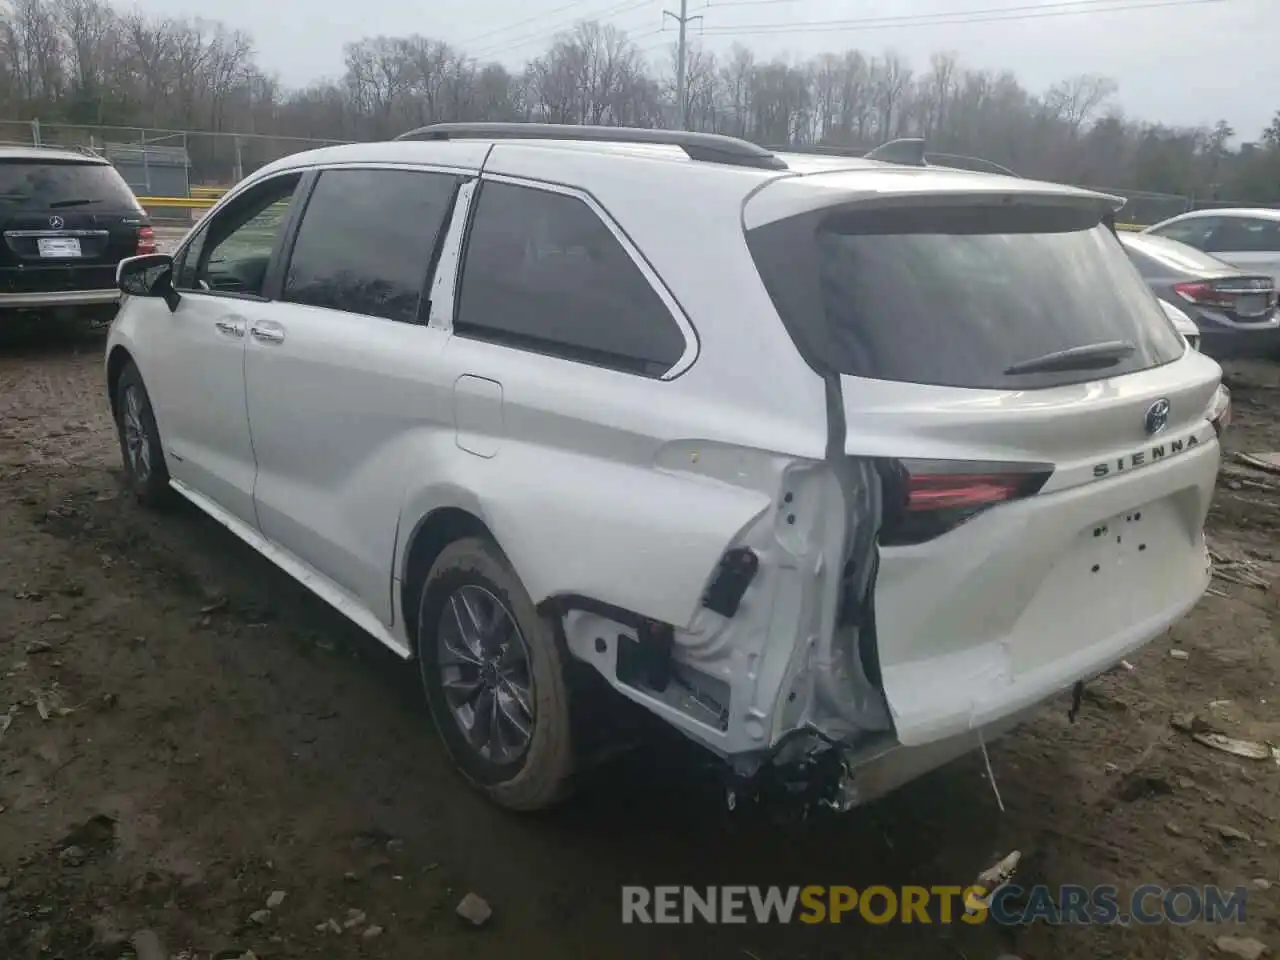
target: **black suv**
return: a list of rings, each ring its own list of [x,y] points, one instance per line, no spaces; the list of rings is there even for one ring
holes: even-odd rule
[[[115,274],[117,265],[122,258],[156,251],[154,233],[147,216],[125,181],[110,163],[94,154],[46,147],[0,147],[0,315],[11,310],[82,310],[103,318],[113,314],[119,297]]]

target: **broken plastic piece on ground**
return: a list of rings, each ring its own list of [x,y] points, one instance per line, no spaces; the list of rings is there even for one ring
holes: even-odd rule
[[[1254,741],[1249,741],[1214,733],[1196,733],[1191,736],[1196,741],[1211,748],[1243,758],[1255,760],[1266,760],[1272,757],[1272,749],[1265,744]]]
[[[1236,841],[1251,842],[1252,839],[1249,834],[1239,829],[1229,825],[1219,824],[1209,824],[1219,835],[1223,839],[1229,841]]]
[[[1269,473],[1280,474],[1280,452],[1268,452],[1256,454],[1249,454],[1238,451],[1234,456],[1237,461],[1241,463]]]
[[[475,926],[482,926],[492,917],[492,910],[485,900],[473,892],[468,892],[455,908],[458,916],[468,921]]]
[[[1276,749],[1260,742],[1230,737],[1213,731],[1195,730],[1189,732],[1192,739],[1201,744],[1222,752],[1246,759],[1261,761],[1274,758]]]
[[[1240,739],[1228,736],[1222,733],[1201,717],[1194,713],[1185,713],[1172,716],[1170,722],[1175,729],[1187,734],[1195,741],[1216,750],[1246,759],[1261,760],[1280,758],[1280,749],[1261,742]]]
[[[1257,939],[1228,936],[1220,936],[1213,942],[1217,951],[1247,960],[1257,960],[1269,951],[1267,946]]]
[[[973,914],[989,904],[994,894],[1010,881],[1021,858],[1020,851],[1015,850],[998,862],[981,873],[972,886],[987,891],[980,897],[971,891],[966,895],[965,902],[966,914]]]

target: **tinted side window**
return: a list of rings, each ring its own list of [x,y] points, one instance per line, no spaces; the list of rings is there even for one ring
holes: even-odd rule
[[[1213,252],[1242,251],[1248,249],[1249,239],[1248,221],[1234,218],[1228,218],[1217,221],[1216,226],[1203,245],[1204,251]]]
[[[196,289],[195,276],[195,270],[207,233],[207,225],[200,228],[187,245],[175,263],[173,285],[178,289]]]
[[[466,252],[455,327],[458,332],[581,361],[656,376],[671,368],[685,352],[685,339],[668,308],[611,231],[585,202],[573,196],[489,181],[482,186]]]
[[[448,215],[459,179],[451,175],[411,171],[351,169],[323,171],[306,206],[285,279],[283,300],[404,322],[415,322],[437,239]]]
[[[1260,219],[1241,219],[1239,223],[1239,232],[1234,236],[1238,245],[1230,248],[1234,251],[1247,252],[1280,252],[1280,222]]]

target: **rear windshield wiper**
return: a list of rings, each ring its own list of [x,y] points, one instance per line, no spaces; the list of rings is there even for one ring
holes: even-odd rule
[[[101,199],[90,199],[78,198],[76,199],[69,199],[54,201],[47,204],[50,209],[101,203]]]
[[[1096,369],[1113,365],[1132,354],[1136,348],[1133,343],[1126,341],[1110,341],[1084,345],[1050,353],[1013,364],[1004,371],[1005,376],[1041,372]]]

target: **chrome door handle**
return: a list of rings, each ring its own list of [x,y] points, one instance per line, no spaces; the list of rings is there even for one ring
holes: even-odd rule
[[[260,342],[277,344],[285,341],[285,333],[283,329],[273,324],[269,325],[265,324],[255,324],[249,331],[252,336]]]
[[[243,337],[245,332],[246,325],[243,320],[220,320],[215,323],[216,328],[221,332],[228,335],[236,337]]]

